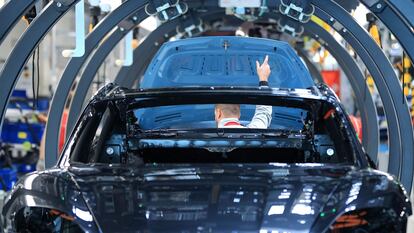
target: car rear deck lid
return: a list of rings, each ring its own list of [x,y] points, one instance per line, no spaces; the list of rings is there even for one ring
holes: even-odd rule
[[[272,87],[291,88],[306,88],[315,85],[308,71],[300,59],[296,54],[289,44],[279,41],[266,39],[239,37],[200,37],[181,40],[165,43],[160,49],[153,59],[147,70],[141,83],[142,88],[174,87],[183,86],[257,86],[258,80],[256,72],[256,60],[263,61],[265,55],[269,55],[269,62],[272,71],[269,82]]]

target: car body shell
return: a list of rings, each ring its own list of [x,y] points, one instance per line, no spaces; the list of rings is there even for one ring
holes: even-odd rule
[[[344,213],[361,209],[381,208],[393,211],[401,216],[396,224],[405,224],[407,215],[411,214],[411,206],[404,188],[393,176],[376,170],[368,166],[365,158],[359,158],[355,165],[306,163],[302,164],[245,164],[148,164],[143,167],[135,167],[112,164],[67,164],[68,153],[64,153],[57,167],[41,172],[35,172],[20,179],[6,200],[3,210],[4,222],[12,230],[14,214],[26,207],[39,207],[57,210],[72,216],[77,224],[87,232],[225,232],[232,230],[239,232],[269,232],[273,231],[304,232],[325,232]],[[91,103],[97,105],[109,100],[141,95],[146,96],[156,95],[157,91],[126,92],[114,85],[108,85],[95,96]],[[316,94],[286,94],[285,99],[318,99],[336,104],[338,113],[342,113],[344,124],[350,126],[334,94],[326,86],[321,86]],[[76,143],[76,137],[72,137],[68,144]],[[356,141],[355,132],[349,128]],[[198,91],[189,89],[189,94]],[[277,95],[277,90],[270,91]],[[78,128],[83,124],[81,119]]]

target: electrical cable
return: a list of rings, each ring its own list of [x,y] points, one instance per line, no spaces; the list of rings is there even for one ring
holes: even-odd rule
[[[32,58],[32,101],[33,99],[32,105],[32,109],[35,110],[35,101],[34,103],[35,95],[35,64],[36,50],[34,50]]]
[[[405,57],[405,53],[403,50],[402,57],[402,68],[403,66],[402,75],[402,102],[404,105],[405,101],[405,96],[404,92],[405,84],[405,78],[406,68],[404,62],[406,58]]]
[[[40,80],[40,61],[39,57],[40,53],[39,49],[40,49],[38,46],[37,51],[37,86],[36,90],[37,88],[36,97],[36,109],[38,109],[39,105],[39,96]]]
[[[106,63],[108,62],[104,61],[103,68],[103,81],[104,85],[108,84],[106,82]]]

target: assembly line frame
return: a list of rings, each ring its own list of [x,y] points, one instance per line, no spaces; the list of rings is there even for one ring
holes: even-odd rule
[[[401,95],[402,89],[389,61],[381,49],[365,30],[353,20],[352,16],[333,0],[313,0],[312,4],[316,7],[315,15],[330,25],[348,42],[363,61],[373,78],[383,103],[389,128],[390,162],[388,171],[398,177],[406,188],[412,187],[414,160],[414,143],[413,128],[407,102]],[[54,165],[58,155],[58,147],[59,129],[65,101],[72,84],[84,63],[101,41],[114,27],[118,26],[118,30],[124,30],[116,39],[121,38],[126,32],[125,28],[137,24],[147,17],[142,12],[142,7],[146,5],[149,1],[140,1],[128,0],[103,19],[88,36],[85,41],[86,47],[85,56],[78,58],[72,57],[66,68],[53,99],[46,130],[46,168]],[[31,54],[54,24],[70,9],[76,4],[77,0],[56,0],[50,2],[40,14],[31,23],[19,40],[6,61],[0,76],[0,127],[3,120],[9,98],[20,75]],[[408,9],[414,9],[414,2],[399,0],[379,1],[371,0],[362,1],[389,29],[397,38],[409,57],[414,61],[414,37],[412,29],[414,25],[414,17]],[[36,1],[32,0],[18,1],[21,5],[13,6],[17,1],[9,1],[0,11],[0,19],[7,19],[0,31],[0,43],[4,40],[13,27],[23,15]],[[217,7],[217,0],[204,0],[202,7]],[[198,1],[188,0],[186,2],[190,9],[197,5]],[[269,1],[268,7],[272,9],[278,7],[278,1]],[[357,97],[367,98],[365,96],[361,96],[354,90]],[[353,65],[346,64],[350,70]],[[332,46],[327,40],[323,38],[326,43]],[[333,49],[339,54],[339,49]],[[102,50],[103,55],[108,50]],[[322,31],[318,35],[321,39]]]

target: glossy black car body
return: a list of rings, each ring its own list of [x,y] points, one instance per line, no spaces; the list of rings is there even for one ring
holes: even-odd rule
[[[90,103],[80,120],[75,131],[67,145],[57,166],[43,172],[32,173],[20,180],[6,200],[3,212],[3,225],[8,232],[206,232],[404,232],[407,218],[411,213],[411,205],[401,184],[394,177],[371,168],[369,159],[364,153],[347,118],[333,93],[324,86],[307,90],[292,90],[248,88],[188,88],[129,91],[110,84],[99,92]],[[144,107],[171,104],[212,103],[222,100],[232,102],[276,104],[294,106],[313,106],[317,103],[325,104],[331,108],[314,114],[325,116],[327,112],[334,115],[352,148],[352,163],[321,163],[317,161],[303,163],[288,162],[284,163],[264,161],[258,162],[263,145],[253,149],[258,150],[254,157],[248,157],[243,160],[193,162],[185,160],[180,163],[145,162],[137,163],[126,158],[124,163],[100,162],[91,157],[88,161],[74,162],[74,157],[86,156],[75,146],[83,141],[82,131],[88,130],[88,123],[112,106],[122,118],[129,105]],[[255,133],[263,136],[260,141],[273,140],[274,135]],[[242,139],[247,142],[259,140],[255,137]],[[179,154],[165,154],[161,155],[179,158]],[[172,139],[179,134],[161,135]],[[102,145],[90,145],[98,150]],[[98,127],[104,133],[105,127]],[[226,130],[218,132],[227,135]],[[279,144],[278,148],[289,145]]]

